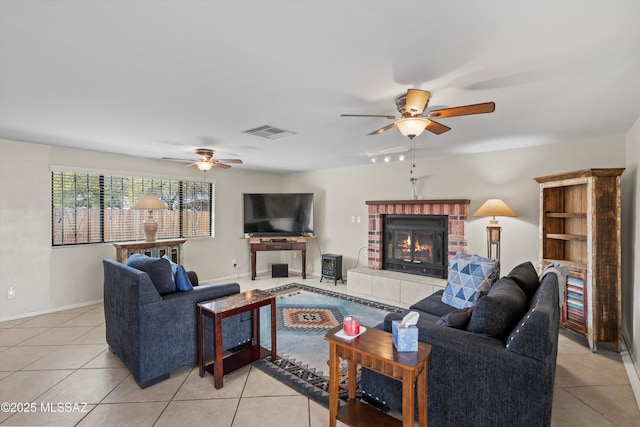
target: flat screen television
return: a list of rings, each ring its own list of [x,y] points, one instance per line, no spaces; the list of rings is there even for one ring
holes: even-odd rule
[[[244,233],[256,237],[283,236],[300,236],[314,233],[313,214],[314,197],[313,193],[261,193],[259,194],[244,194]]]

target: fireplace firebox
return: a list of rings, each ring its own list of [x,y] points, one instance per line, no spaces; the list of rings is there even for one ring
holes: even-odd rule
[[[447,278],[448,250],[448,216],[444,215],[384,215],[383,250],[383,269],[441,278]]]

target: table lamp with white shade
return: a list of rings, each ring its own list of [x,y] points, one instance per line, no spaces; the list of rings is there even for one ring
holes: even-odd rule
[[[150,242],[155,241],[158,225],[157,221],[153,217],[153,210],[163,209],[167,209],[167,205],[160,200],[156,196],[148,194],[141,199],[133,206],[133,209],[140,210],[148,210],[149,215],[143,222],[143,230],[145,235],[146,241]]]

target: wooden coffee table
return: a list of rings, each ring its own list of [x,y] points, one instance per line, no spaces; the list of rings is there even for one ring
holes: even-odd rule
[[[198,355],[199,375],[203,377],[206,369],[214,374],[215,389],[223,388],[223,376],[228,373],[248,364],[265,357],[271,354],[272,359],[276,357],[276,299],[274,295],[268,292],[257,289],[209,301],[197,303],[198,325]],[[252,342],[251,346],[223,358],[222,339],[222,319],[228,317],[245,312],[251,309],[253,313],[252,320]],[[271,351],[260,346],[260,307],[271,305]],[[204,323],[206,318],[213,319],[213,330],[214,350],[213,361],[207,361],[205,352],[206,342]]]
[[[335,334],[343,329],[341,325],[326,333],[325,338],[330,344],[330,368],[329,399],[330,427],[336,427],[336,419],[350,426],[395,426],[414,427],[414,393],[417,378],[418,415],[419,427],[427,426],[428,378],[428,362],[431,352],[431,345],[419,342],[417,352],[397,352],[393,346],[391,333],[369,328],[361,335],[351,341],[339,338]],[[357,364],[402,382],[403,398],[402,410],[403,420],[401,421],[355,399],[356,393],[356,368]],[[338,378],[340,357],[348,362],[348,403],[338,410]]]

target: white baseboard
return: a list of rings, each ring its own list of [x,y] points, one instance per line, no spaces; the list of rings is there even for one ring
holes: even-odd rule
[[[621,357],[629,379],[633,392],[635,396],[637,405],[640,409],[640,370],[636,360],[634,360],[633,355],[628,348],[627,342],[623,334]]]
[[[0,322],[19,319],[45,314],[53,313],[76,308],[99,304],[103,304],[103,299],[98,299],[100,300],[96,300],[85,302],[60,307],[48,308],[50,309],[41,310],[10,316],[0,317]]]

